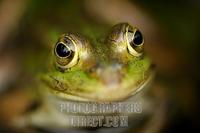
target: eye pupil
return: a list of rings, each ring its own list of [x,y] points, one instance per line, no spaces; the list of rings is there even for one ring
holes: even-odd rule
[[[68,47],[61,43],[58,43],[56,47],[56,54],[57,52],[58,56],[63,57],[68,57],[71,53],[71,52]]]
[[[143,37],[140,31],[137,30],[135,33],[133,41],[134,45],[139,46],[137,45],[141,45],[143,41]]]

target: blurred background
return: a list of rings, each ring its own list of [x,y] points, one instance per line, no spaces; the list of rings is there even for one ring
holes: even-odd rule
[[[22,114],[25,110],[31,106],[28,97],[23,92],[23,88],[26,84],[31,83],[35,72],[44,69],[43,63],[46,57],[45,52],[49,47],[48,45],[56,35],[65,31],[69,27],[72,29],[78,29],[77,25],[83,24],[92,25],[104,25],[108,27],[120,22],[128,22],[137,26],[143,32],[145,39],[145,51],[151,58],[156,65],[157,74],[152,87],[152,92],[158,101],[163,101],[163,118],[158,118],[154,120],[155,129],[151,131],[164,133],[175,132],[191,132],[195,130],[199,131],[199,121],[200,117],[199,113],[200,87],[199,53],[200,45],[200,19],[199,15],[200,11],[200,0],[168,0],[164,1],[154,0],[67,0],[69,1],[59,0],[54,1],[52,0],[47,1],[33,0],[0,0],[0,132],[18,132],[4,128],[8,126],[11,119]],[[150,125],[145,128],[151,128]],[[28,65],[29,69],[25,69]]]

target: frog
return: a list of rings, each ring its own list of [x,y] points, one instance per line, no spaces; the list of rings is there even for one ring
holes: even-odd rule
[[[38,75],[39,82],[40,82],[38,91],[43,105],[40,108],[26,116],[23,122],[39,126],[44,126],[51,127],[51,125],[56,125],[59,127],[68,127],[67,122],[61,119],[66,117],[64,113],[60,112],[56,107],[60,101],[65,102],[69,101],[80,102],[96,102],[100,103],[105,102],[110,102],[123,101],[137,94],[151,81],[154,70],[151,61],[144,52],[144,38],[140,30],[134,26],[133,26],[128,23],[119,23],[112,27],[110,31],[105,38],[95,42],[83,35],[71,32],[60,35],[57,40],[52,46],[49,58],[48,70],[45,72]]]
[[[154,76],[155,68],[151,60],[144,51],[145,43],[145,38],[141,30],[132,24],[127,22],[122,22],[112,25],[114,26],[92,25],[90,22],[82,20],[79,18],[82,23],[81,24],[76,21],[75,25],[76,29],[71,28],[71,31],[60,33],[62,31],[62,25],[58,32],[54,29],[50,33],[54,35],[48,35],[54,39],[48,39],[54,41],[48,41],[49,49],[47,53],[48,56],[44,62],[47,62],[45,66],[45,71],[39,73],[36,77],[37,89],[37,99],[41,105],[35,110],[31,111],[20,118],[16,120],[17,125],[22,125],[24,126],[31,125],[39,127],[52,128],[52,127],[59,128],[71,127],[65,118],[70,114],[64,113],[60,110],[61,103],[66,102],[84,103],[89,102],[99,103],[108,102],[117,102],[124,101],[133,97],[134,97],[150,84]],[[104,32],[106,33],[100,34],[102,27]]]
[[[97,44],[88,40],[82,36],[78,34],[70,33],[63,34],[54,45],[52,57],[51,67],[48,73],[42,76],[43,80],[54,94],[58,95],[61,97],[72,100],[95,101],[113,101],[120,100],[135,94],[144,86],[151,76],[151,63],[149,59],[143,52],[144,42],[142,34],[136,27],[134,27],[127,23],[121,23],[114,26],[106,39],[101,42],[97,42]],[[114,94],[113,91],[119,92]]]

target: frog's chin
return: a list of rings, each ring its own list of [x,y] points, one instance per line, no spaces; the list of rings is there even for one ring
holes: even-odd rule
[[[73,94],[65,92],[66,93],[55,90],[52,90],[53,93],[50,93],[56,96],[65,100],[77,101],[88,102],[107,102],[118,101],[122,101],[130,97],[135,95],[137,93],[144,88],[148,88],[148,86],[151,82],[154,76],[151,76],[139,84],[137,85],[131,85],[126,88],[121,88],[118,86],[117,88],[114,84],[114,86],[108,86],[104,87],[104,90],[110,90],[108,91],[103,91],[96,93],[88,93],[88,95],[84,95],[80,93],[78,94]]]

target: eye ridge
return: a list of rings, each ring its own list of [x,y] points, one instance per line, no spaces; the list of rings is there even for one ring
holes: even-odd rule
[[[129,29],[128,30],[129,33],[134,33],[134,31]]]
[[[71,42],[71,41],[68,37],[64,36],[64,39],[63,39],[66,44],[70,44]]]

